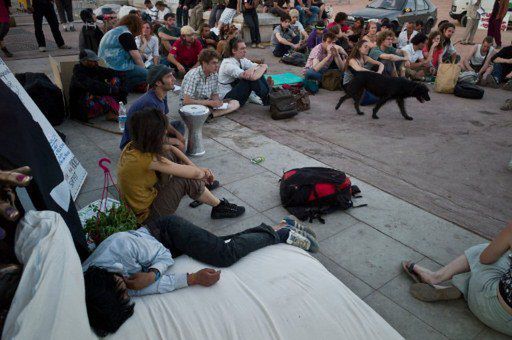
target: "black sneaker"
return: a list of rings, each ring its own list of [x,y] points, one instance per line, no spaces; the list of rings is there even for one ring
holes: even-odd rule
[[[212,208],[211,214],[211,218],[214,219],[231,218],[235,218],[241,216],[245,211],[244,207],[229,203],[226,199],[221,199],[220,204]]]

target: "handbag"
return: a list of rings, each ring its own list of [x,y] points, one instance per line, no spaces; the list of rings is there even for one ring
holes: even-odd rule
[[[330,91],[334,91],[341,90],[342,80],[342,76],[340,71],[336,70],[328,70],[322,75],[321,87]]]
[[[437,73],[436,81],[435,82],[434,91],[440,93],[447,93],[452,94],[454,93],[454,89],[458,81],[461,70],[461,67],[453,62],[451,63],[444,63],[440,64]]]
[[[297,102],[295,97],[291,91],[287,90],[278,89],[273,91],[269,93],[270,106],[271,118],[275,120],[285,119],[290,118],[298,114],[297,106]]]

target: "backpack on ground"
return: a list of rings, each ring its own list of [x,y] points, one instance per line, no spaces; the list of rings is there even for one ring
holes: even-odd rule
[[[472,99],[482,99],[484,94],[484,89],[476,85],[470,83],[464,82],[458,82],[454,90],[454,95],[458,97]]]
[[[297,106],[297,102],[296,98],[292,92],[288,90],[278,89],[270,92],[269,96],[270,106],[270,110],[272,119],[277,120],[290,118],[298,114]]]
[[[321,83],[321,87],[327,90],[334,91],[341,90],[342,80],[342,73],[338,70],[333,70],[328,70],[323,74]]]
[[[325,223],[321,216],[337,210],[344,210],[354,207],[352,199],[361,192],[357,186],[353,186],[350,180],[344,172],[330,168],[316,167],[305,167],[290,170],[284,173],[280,181],[280,194],[282,205],[292,214],[301,220],[309,219],[310,223],[314,218],[318,219],[321,223]],[[366,206],[366,204],[357,206],[357,207]]]
[[[291,65],[295,66],[304,67],[306,63],[306,58],[304,54],[299,52],[291,52],[286,54],[281,58],[281,62]]]
[[[63,95],[61,89],[54,84],[52,82],[44,73],[22,73],[20,74],[15,74],[16,78],[24,88],[28,94],[39,108],[44,115],[53,127],[62,124],[65,118],[65,109]]]
[[[472,71],[463,71],[465,72],[461,72],[458,79],[458,82],[464,82],[472,84],[476,84],[478,81],[478,75],[476,72]]]

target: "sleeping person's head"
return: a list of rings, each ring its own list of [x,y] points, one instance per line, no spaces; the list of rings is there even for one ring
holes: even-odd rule
[[[130,299],[127,293],[126,285],[122,276],[97,267],[92,266],[84,273],[85,293],[86,307],[90,325],[94,331],[99,336],[104,336],[116,332],[126,320],[130,318],[134,312],[134,303],[130,303]]]

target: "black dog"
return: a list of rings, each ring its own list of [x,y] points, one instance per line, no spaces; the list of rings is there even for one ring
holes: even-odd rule
[[[386,76],[374,72],[356,71],[352,71],[354,74],[354,78],[345,88],[345,95],[341,97],[335,109],[339,108],[346,98],[353,98],[354,104],[357,114],[361,115],[365,114],[359,109],[360,101],[364,91],[367,90],[379,98],[373,110],[372,119],[378,119],[377,113],[382,106],[389,100],[396,100],[402,115],[406,120],[414,119],[408,115],[405,109],[405,104],[404,99],[410,97],[414,97],[422,103],[430,100],[428,88],[423,84],[411,81],[404,78],[398,78]]]

